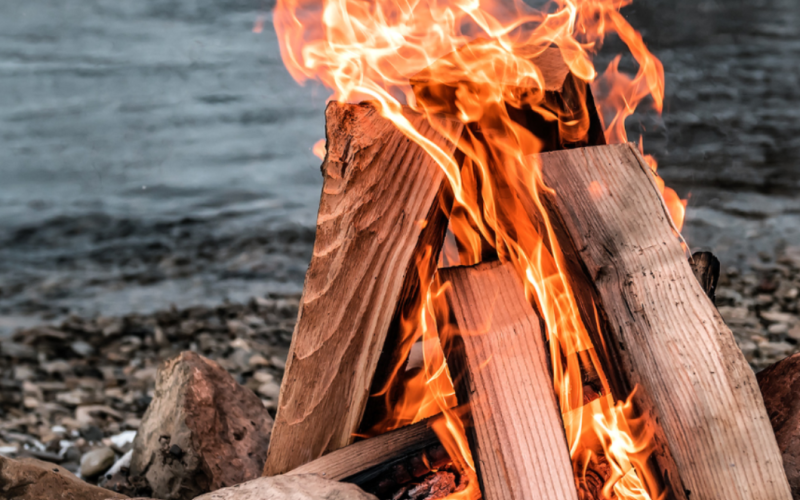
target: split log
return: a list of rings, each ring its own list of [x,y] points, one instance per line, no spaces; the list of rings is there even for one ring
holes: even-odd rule
[[[720,272],[720,261],[710,252],[695,252],[690,261],[690,265],[695,276],[708,297],[715,304],[715,292],[717,285]]]
[[[371,383],[388,330],[408,281],[416,277],[416,266],[429,247],[433,249],[429,258],[436,262],[447,224],[441,205],[447,189],[442,170],[423,149],[407,138],[369,104],[353,105],[331,103],[326,110],[327,130],[327,155],[322,167],[324,178],[313,256],[306,276],[304,291],[281,389],[278,410],[264,471],[265,475],[281,474],[351,443],[363,415]],[[407,111],[407,116],[419,132],[451,153],[454,148],[421,116]],[[436,126],[452,137],[459,136],[461,124],[455,121],[443,120]]]
[[[439,441],[428,420],[422,421],[381,435],[357,442],[316,459],[289,472],[286,474],[316,474],[332,480],[344,480],[378,466],[399,459],[405,459],[434,445],[439,445]]]
[[[647,164],[633,145],[624,144],[540,154],[531,159],[541,162],[545,183],[555,190],[555,210],[570,241],[561,243],[572,247],[595,286],[608,323],[607,346],[616,351],[622,365],[618,369],[630,388],[637,386],[635,402],[652,424],[661,455],[656,458],[675,497],[683,499],[791,499],[780,455],[754,376],[729,330],[695,278],[675,235],[676,231]]]
[[[566,439],[549,372],[541,321],[526,298],[522,283],[511,265],[494,262],[475,266],[440,269],[440,280],[452,283],[445,295],[461,334],[448,356],[448,363],[455,379],[461,405],[469,402],[473,421],[471,445],[485,500],[527,499],[557,500],[578,498]]]

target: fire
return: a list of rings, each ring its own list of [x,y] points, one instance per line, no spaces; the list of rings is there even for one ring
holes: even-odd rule
[[[313,145],[312,149],[312,153],[321,160],[325,160],[326,150],[326,139],[320,139]]]
[[[318,80],[332,90],[331,100],[370,101],[409,138],[421,146],[442,168],[455,196],[442,262],[476,264],[488,250],[513,263],[524,281],[527,295],[546,321],[555,392],[558,397],[578,485],[586,483],[588,470],[602,466],[604,498],[647,499],[663,495],[646,464],[650,439],[645,424],[636,420],[631,403],[613,401],[566,274],[564,260],[541,197],[553,193],[544,183],[535,155],[544,148],[544,140],[513,120],[508,109],[530,109],[551,122],[557,122],[561,144],[581,144],[591,127],[586,109],[564,111],[547,100],[545,74],[537,63],[555,45],[577,81],[575,93],[586,92],[587,81],[608,89],[599,105],[608,142],[627,141],[624,122],[644,99],[659,113],[663,107],[664,78],[662,65],[619,12],[633,0],[554,0],[537,10],[520,0],[278,0],[274,20],[284,63],[296,81]],[[444,354],[453,329],[442,312],[442,285],[421,258],[419,301],[402,317],[403,351],[421,364],[398,362],[393,377],[376,396],[384,399],[391,410],[385,419],[366,433],[381,433],[441,412],[445,417],[436,429],[466,479],[466,488],[448,498],[479,498],[473,464]],[[401,113],[404,104],[428,116],[445,113],[465,123],[464,133],[456,138],[440,130],[459,149],[459,161],[422,135]],[[640,67],[633,78],[618,72],[619,58],[599,78],[591,60],[609,33],[618,35]],[[656,176],[677,228],[682,225],[685,203]],[[603,386],[600,394],[585,391],[582,368],[587,363],[595,368]],[[600,184],[591,188],[601,196],[604,187]],[[319,142],[314,152],[322,154]]]

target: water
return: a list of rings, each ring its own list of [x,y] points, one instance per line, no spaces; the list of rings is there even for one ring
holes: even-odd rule
[[[243,300],[252,295],[300,290],[310,252],[321,178],[311,145],[323,135],[324,88],[297,86],[283,68],[269,17],[271,3],[254,0],[32,0],[0,3],[0,330],[72,312],[114,314],[225,300]],[[664,63],[667,71],[667,100],[663,120],[644,115],[645,145],[659,157],[662,176],[683,195],[691,193],[686,233],[691,246],[711,248],[730,263],[782,244],[800,244],[800,165],[800,4],[791,0],[734,1],[646,0],[625,12]],[[258,15],[267,15],[262,34],[251,32]],[[641,127],[632,121],[630,130],[637,137]]]

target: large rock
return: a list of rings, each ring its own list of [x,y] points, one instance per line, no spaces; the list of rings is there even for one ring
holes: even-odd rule
[[[342,483],[328,480],[316,475],[284,475],[272,477],[265,477],[232,487],[219,490],[200,496],[195,500],[378,500],[375,496],[365,492],[356,486],[348,483]]]
[[[778,444],[782,454],[784,467],[791,487],[794,498],[800,498],[800,354],[794,354],[757,374],[757,378]]]
[[[223,369],[216,363],[191,352],[185,352],[167,362],[158,372],[154,397],[142,420],[134,445],[130,470],[131,478],[146,480],[154,497],[172,500],[188,500],[206,492],[237,484],[259,477],[265,460],[273,421],[260,400],[251,390],[241,386]]]
[[[15,460],[0,456],[0,498],[7,500],[106,500],[126,499],[128,497],[110,492],[102,488],[88,484],[60,466],[32,458],[26,458]]]

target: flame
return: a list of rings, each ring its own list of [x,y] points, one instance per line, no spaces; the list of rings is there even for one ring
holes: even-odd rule
[[[252,31],[254,33],[259,34],[263,32],[263,28],[265,19],[265,16],[260,14],[256,19],[253,26]]]
[[[628,141],[625,125],[625,121],[637,108],[642,101],[652,95],[656,110],[660,113],[662,108],[661,101],[656,98],[641,70],[634,79],[619,71],[620,55],[613,59],[604,72],[592,85],[596,96],[603,96],[598,101],[601,120],[604,124],[604,132],[608,143],[622,143]],[[644,154],[642,137],[639,139],[639,149],[652,171],[670,214],[678,231],[682,229],[688,200],[680,198],[672,188],[667,187],[657,172],[658,162],[652,155]],[[654,73],[650,79],[663,79],[663,70],[657,60],[648,66]]]
[[[319,139],[312,147],[312,153],[321,160],[324,160],[327,152],[326,147],[326,139]]]
[[[557,127],[561,146],[585,143],[591,125],[584,98],[588,83],[608,89],[598,103],[608,143],[627,141],[624,122],[644,99],[660,114],[663,107],[664,77],[662,65],[619,11],[633,0],[552,0],[538,10],[518,0],[277,0],[274,21],[284,63],[296,81],[318,80],[332,90],[331,100],[373,102],[382,115],[427,152],[443,170],[455,197],[441,263],[475,264],[492,252],[514,265],[525,283],[526,294],[545,320],[555,391],[560,405],[578,486],[588,485],[590,472],[602,482],[602,498],[649,499],[664,495],[647,465],[651,439],[646,421],[635,418],[630,397],[625,403],[614,401],[571,288],[564,259],[542,199],[553,194],[543,181],[536,154],[544,149],[545,141],[511,118],[513,110],[530,110]],[[467,487],[447,498],[479,498],[475,472],[445,357],[453,327],[448,322],[442,291],[447,285],[438,282],[429,254],[417,261],[420,281],[418,300],[405,311],[401,323],[401,353],[390,380],[375,394],[391,411],[365,434],[384,432],[441,412],[445,417],[435,429],[464,476]],[[401,112],[404,104],[425,115],[447,114],[466,124],[462,136],[436,129],[458,147],[458,159],[422,135]],[[572,89],[581,107],[569,110],[547,98],[552,85],[541,65],[556,46],[574,79]],[[619,73],[617,57],[599,78],[591,61],[608,34],[616,34],[626,45],[639,68],[633,77]],[[682,224],[686,203],[656,177],[677,228]],[[584,369],[595,370],[600,380],[599,392],[584,388]],[[605,187],[599,183],[590,187],[591,194],[602,197]],[[655,160],[647,157],[655,173]],[[428,120],[435,129],[438,120]]]

